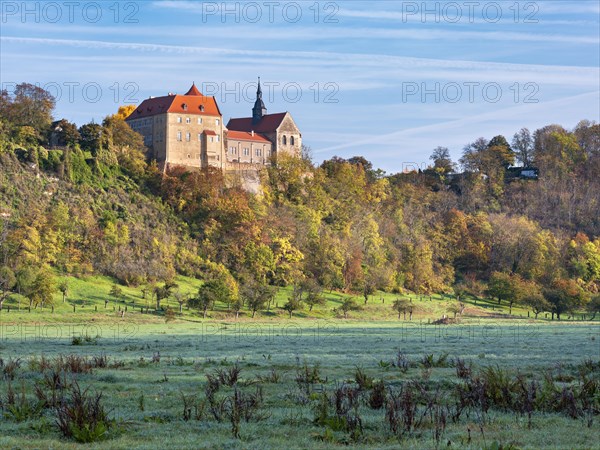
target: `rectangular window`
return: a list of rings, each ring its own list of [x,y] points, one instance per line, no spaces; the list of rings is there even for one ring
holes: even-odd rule
[[[201,138],[202,134],[200,133],[198,133],[198,141],[201,141]]]
[[[182,123],[182,118],[180,117],[177,118],[177,123]]]
[[[188,141],[188,143],[191,139],[191,133],[187,132],[186,135],[186,141]]]
[[[197,119],[197,123],[200,124],[202,124],[202,118],[201,117]]]
[[[177,133],[177,140],[180,141],[182,140],[182,133],[183,132],[179,131]]]
[[[216,137],[216,141],[219,142],[220,142],[220,137],[218,134]]]
[[[187,119],[186,117],[186,122],[187,124],[191,123],[191,119],[188,117]]]
[[[214,142],[214,137],[212,136],[211,135],[210,140],[211,143]]]
[[[244,156],[248,156],[249,154],[249,148],[244,148],[243,151]]]
[[[220,124],[220,120],[218,119],[216,119],[216,125],[219,126]]]

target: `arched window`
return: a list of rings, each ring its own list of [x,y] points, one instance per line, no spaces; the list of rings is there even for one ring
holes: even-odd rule
[[[283,135],[283,137],[282,141],[283,145],[287,145],[287,139],[285,135]]]
[[[295,141],[294,136],[291,136],[290,139],[290,145],[294,146],[295,145]]]
[[[199,105],[201,106],[199,107],[201,112],[205,111],[204,110],[204,106],[203,105]]]

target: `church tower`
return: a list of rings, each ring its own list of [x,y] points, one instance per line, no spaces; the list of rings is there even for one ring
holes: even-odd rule
[[[260,82],[260,76],[258,79],[258,87],[256,96],[256,100],[252,112],[252,124],[256,124],[261,121],[262,117],[267,114],[267,110],[262,99],[262,92]]]

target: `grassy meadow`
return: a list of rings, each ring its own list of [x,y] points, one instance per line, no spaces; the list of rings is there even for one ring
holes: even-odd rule
[[[237,321],[221,304],[204,321],[199,312],[184,309],[181,316],[174,301],[162,303],[177,312],[171,320],[153,312],[153,302],[143,299],[139,289],[123,287],[123,297],[116,300],[108,295],[113,282],[109,278],[95,277],[84,280],[72,279],[65,304],[57,293],[54,310],[27,310],[17,297],[9,300],[0,316],[0,394],[2,405],[0,420],[0,448],[176,448],[407,448],[582,448],[600,448],[599,390],[583,390],[585,381],[600,384],[600,325],[577,317],[562,322],[528,318],[526,310],[515,308],[511,317],[506,306],[493,301],[469,299],[459,325],[430,325],[444,314],[449,297],[411,297],[418,308],[412,320],[400,320],[391,307],[395,294],[371,295],[367,304],[344,319],[335,311],[344,295],[327,292],[327,304],[299,311],[290,319],[281,306],[289,292],[282,288],[271,308],[252,319],[246,311]],[[48,395],[52,386],[69,398],[75,382],[90,395],[97,391],[113,425],[95,442],[87,445],[62,436],[57,427],[55,409],[39,406],[36,386]],[[489,394],[490,406],[470,402],[456,419],[460,387],[475,386],[480,376],[490,387],[494,382],[514,390],[513,403],[502,406],[503,393]],[[393,430],[386,400],[378,406],[376,391],[380,382],[386,397],[402,400],[399,429]],[[520,379],[539,382],[535,406],[521,408],[517,385]],[[234,431],[233,406],[236,395],[256,409],[241,410],[239,423]],[[414,396],[414,422],[407,427],[405,411],[409,386]],[[199,286],[198,280],[178,278],[181,291],[193,293]],[[209,403],[210,379],[221,379]],[[53,384],[47,381],[53,373],[64,381]],[[573,391],[573,413],[565,403]],[[67,357],[78,358],[78,363],[65,363]],[[10,408],[10,390],[16,398]],[[118,312],[128,307],[123,317]]]

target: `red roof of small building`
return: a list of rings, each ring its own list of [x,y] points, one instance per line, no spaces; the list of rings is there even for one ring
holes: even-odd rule
[[[227,135],[228,139],[242,140],[247,141],[252,141],[266,143],[272,143],[262,135],[256,133],[252,134],[251,132],[228,130]]]
[[[234,118],[229,120],[227,127],[230,130],[251,132],[253,130],[256,132],[263,133],[274,132],[281,124],[284,118],[287,113],[278,113],[265,115],[258,123],[254,124],[252,117],[240,118]]]
[[[214,131],[210,130],[203,130],[204,134],[209,135],[216,136],[216,133]]]
[[[192,86],[185,95],[170,95],[152,98],[144,100],[127,118],[127,120],[149,117],[158,114],[167,113],[176,113],[197,115],[218,116],[222,116],[214,96],[205,96],[197,89],[195,85]]]

